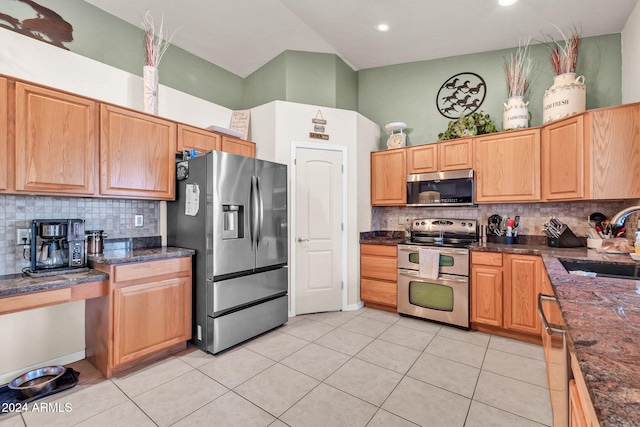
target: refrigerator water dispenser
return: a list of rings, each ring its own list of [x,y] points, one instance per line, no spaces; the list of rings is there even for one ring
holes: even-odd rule
[[[243,216],[244,206],[240,205],[223,205],[223,222],[222,239],[238,239],[244,237],[243,228],[244,220]]]

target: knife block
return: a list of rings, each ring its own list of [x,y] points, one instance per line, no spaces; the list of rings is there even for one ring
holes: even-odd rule
[[[551,247],[565,248],[580,247],[584,247],[585,243],[572,232],[569,227],[565,225],[562,229],[560,236],[556,238],[554,237],[548,237],[548,246]]]

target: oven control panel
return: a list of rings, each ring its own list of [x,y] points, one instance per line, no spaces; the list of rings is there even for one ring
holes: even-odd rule
[[[411,229],[414,232],[431,232],[438,233],[442,231],[446,233],[451,233],[462,234],[466,233],[475,235],[477,222],[476,220],[458,219],[444,219],[422,218],[420,219],[413,219]]]

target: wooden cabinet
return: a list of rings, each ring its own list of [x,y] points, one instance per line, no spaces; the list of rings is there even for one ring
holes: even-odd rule
[[[471,322],[476,325],[484,325],[515,333],[530,336],[537,335],[531,340],[539,342],[541,327],[537,312],[537,296],[539,292],[542,278],[542,262],[539,256],[479,252],[471,251]]]
[[[542,263],[540,256],[505,254],[503,258],[504,262],[504,278],[507,285],[504,289],[504,327],[510,330],[539,335],[541,331],[541,324],[537,311],[537,297],[540,290]]]
[[[41,193],[58,193],[82,195],[92,195],[95,191],[95,179],[97,170],[96,153],[98,142],[98,113],[96,101],[22,83],[18,81],[15,85],[15,188],[16,192]]]
[[[542,150],[543,198],[547,200],[602,200],[640,198],[640,182],[636,177],[640,164],[640,103],[636,103],[593,110],[544,126],[542,136]]]
[[[231,153],[249,157],[256,157],[256,150],[255,143],[237,138],[232,137],[223,135],[220,150]]]
[[[373,152],[371,154],[371,204],[375,206],[378,205],[401,205],[406,204],[406,150],[401,148],[389,150]]]
[[[176,123],[156,117],[109,105],[102,104],[100,121],[101,127],[100,152],[100,194],[119,197],[173,200],[175,192],[175,167]]]
[[[392,246],[369,244],[360,244],[361,259],[360,272],[360,296],[366,306],[395,312],[397,305],[397,246]]]
[[[541,139],[542,173],[543,200],[567,200],[580,199],[584,197],[584,171],[585,167],[584,138],[584,122],[583,115],[576,115],[564,120],[553,122],[543,127]]]
[[[472,169],[473,167],[473,147],[471,138],[464,138],[438,143],[439,157],[439,171],[445,171]]]
[[[482,203],[529,201],[539,201],[541,197],[540,168],[540,129],[528,129],[519,131],[505,132],[482,136],[474,139],[475,167],[476,203]]]
[[[438,172],[438,150],[439,144],[426,144],[417,146],[406,148],[407,174],[417,174]]]
[[[180,152],[184,150],[189,150],[194,149],[199,152],[204,152],[221,149],[221,135],[202,129],[182,124],[178,124],[177,131],[178,131],[177,140],[177,151]]]
[[[8,127],[8,105],[9,101],[8,96],[8,84],[7,79],[0,77],[0,191],[7,190],[8,188],[8,168],[9,164],[8,137],[9,130]]]
[[[570,351],[570,361],[571,369],[574,379],[569,382],[569,398],[570,406],[569,410],[570,420],[570,427],[599,427],[600,425],[592,403],[589,394],[584,377],[580,368],[576,357],[574,353]]]
[[[191,304],[192,286],[191,257],[185,257],[134,263],[110,265],[97,263],[94,268],[108,273],[110,277],[109,292],[106,297],[87,300],[87,355],[91,362],[108,378],[116,372],[130,368],[137,362],[145,360],[183,348],[191,337]]]
[[[471,267],[471,322],[481,323],[492,326],[502,327],[503,321],[503,309],[502,304],[503,296],[503,283],[502,254],[487,252],[472,252]]]

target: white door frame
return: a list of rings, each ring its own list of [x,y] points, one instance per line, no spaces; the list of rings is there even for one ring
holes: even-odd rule
[[[297,197],[296,193],[297,183],[297,166],[295,162],[296,150],[300,148],[342,152],[343,171],[342,172],[342,201],[343,205],[342,212],[342,221],[343,225],[342,236],[342,272],[341,276],[342,284],[342,310],[346,312],[347,306],[347,238],[348,233],[347,216],[347,147],[343,146],[291,141],[291,150],[290,165],[292,165],[293,172],[290,179],[291,185],[291,222],[289,241],[291,250],[290,263],[290,310],[289,317],[294,317],[296,313],[296,235],[297,231],[296,226],[296,207]]]

